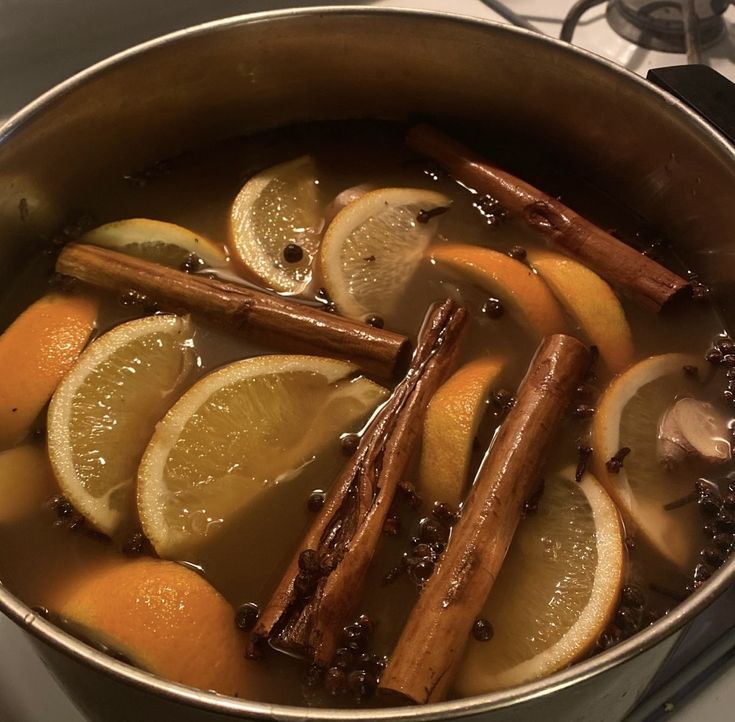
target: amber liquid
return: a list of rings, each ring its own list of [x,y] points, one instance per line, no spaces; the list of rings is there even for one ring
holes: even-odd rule
[[[374,123],[344,123],[332,125],[302,126],[238,140],[177,158],[138,179],[113,178],[93,196],[80,200],[98,224],[129,217],[147,217],[178,223],[223,243],[227,240],[230,204],[242,185],[258,169],[308,153],[315,158],[319,171],[319,187],[325,206],[338,192],[355,185],[423,187],[441,191],[453,200],[451,211],[442,218],[437,243],[467,243],[505,251],[516,245],[531,248],[540,242],[511,218],[493,224],[476,193],[429,169],[426,163],[410,154],[401,142],[403,128]],[[347,460],[336,437],[328,450],[289,481],[270,487],[236,517],[225,522],[183,561],[193,564],[235,607],[247,601],[264,605],[313,517],[306,504],[314,489],[327,490]],[[29,605],[51,606],[54,588],[72,573],[100,558],[120,555],[119,545],[54,523],[55,515],[45,504],[33,518],[0,528],[0,580]],[[425,260],[410,282],[397,314],[384,320],[386,327],[415,337],[429,303],[452,296],[469,309],[471,320],[461,351],[460,363],[482,356],[494,355],[506,359],[500,386],[514,391],[524,376],[538,341],[506,314],[496,320],[481,311],[488,295],[440,267]],[[370,570],[358,610],[376,621],[371,651],[388,656],[416,597],[418,588],[404,575],[387,585],[383,578],[399,562],[428,507],[413,509],[405,502],[397,503],[401,529],[396,536],[384,535]],[[702,354],[722,328],[712,307],[700,304],[677,310],[672,316],[648,314],[623,299],[635,340],[637,358],[674,350]],[[558,176],[518,155],[514,159],[501,144],[488,150],[512,169],[552,192],[564,193],[564,201],[603,225],[614,225],[625,240],[633,240],[640,225],[635,217],[577,178]],[[272,651],[264,663],[273,671],[272,684],[260,691],[260,700],[289,704],[336,704],[303,686],[305,664]],[[193,342],[201,359],[200,376],[228,362],[276,350],[252,345],[247,340],[197,324]],[[650,583],[666,587],[675,595],[683,595],[686,579],[675,579],[651,561],[645,547],[631,551],[626,576],[646,592],[648,606],[659,615],[676,602],[668,596],[651,590]],[[49,257],[39,256],[2,306],[20,310],[44,290]],[[590,421],[569,418],[560,434],[550,469],[577,463],[577,447]],[[121,306],[117,298],[107,297],[98,333],[138,314],[137,309]],[[498,423],[490,408],[481,428],[471,474],[475,471]],[[318,304],[319,268],[304,296]],[[704,538],[691,539],[692,566]],[[697,514],[695,503],[673,512],[684,515]],[[601,391],[609,379],[599,370],[595,384]],[[705,395],[715,397],[717,388],[705,383]],[[569,331],[584,336],[570,321]],[[691,487],[691,470],[685,481]],[[407,480],[415,482],[415,470]]]

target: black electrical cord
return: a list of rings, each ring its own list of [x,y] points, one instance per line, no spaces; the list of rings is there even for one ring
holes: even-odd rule
[[[565,18],[560,31],[560,39],[567,42],[571,42],[575,29],[584,13],[594,7],[608,0],[578,0],[568,13]]]

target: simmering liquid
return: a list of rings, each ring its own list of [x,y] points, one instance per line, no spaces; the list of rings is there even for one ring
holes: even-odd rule
[[[542,246],[538,237],[487,199],[457,183],[408,151],[402,141],[403,128],[377,123],[346,123],[297,127],[241,139],[173,159],[144,174],[110,179],[107,185],[81,201],[96,225],[123,218],[153,218],[176,223],[225,244],[232,201],[248,177],[266,167],[308,153],[317,162],[319,194],[325,205],[341,191],[360,184],[423,188],[440,191],[452,199],[451,210],[442,217],[434,244],[464,243],[506,252],[517,246],[529,249]],[[315,490],[327,491],[347,460],[338,437],[309,464],[283,476],[283,482],[270,486],[234,518],[229,518],[181,560],[193,566],[236,608],[246,601],[264,607],[314,516],[307,503]],[[506,360],[498,386],[514,393],[525,374],[539,341],[508,314],[487,313],[488,294],[448,269],[426,257],[410,280],[395,313],[383,319],[385,326],[414,340],[429,304],[451,296],[468,309],[470,317],[457,365],[491,354]],[[54,590],[75,572],[102,559],[119,557],[126,539],[111,540],[58,523],[51,505],[43,504],[31,518],[0,526],[0,581],[29,605],[53,608]],[[388,584],[384,579],[396,567],[431,510],[426,502],[416,508],[401,496],[394,507],[399,522],[393,534],[383,534],[357,609],[375,622],[370,652],[389,656],[420,589],[404,573]],[[714,308],[705,302],[685,304],[657,316],[621,299],[634,336],[635,359],[682,350],[703,357],[713,339],[724,334]],[[640,225],[635,216],[578,178],[562,177],[520,156],[509,160],[509,167],[552,193],[563,193],[565,203],[635,244]],[[641,543],[629,549],[626,579],[643,592],[650,615],[659,617],[686,595],[689,578],[672,576]],[[263,663],[273,674],[257,695],[259,700],[290,704],[355,704],[347,700],[335,700],[304,684],[305,663],[271,651]],[[193,344],[200,361],[190,382],[232,361],[279,350],[212,327],[194,318]],[[558,435],[548,469],[578,464],[578,446],[586,437],[590,419],[568,415]],[[21,310],[46,288],[49,256],[34,259],[36,282],[12,289],[2,306]],[[117,297],[101,294],[103,301],[97,335],[141,313],[139,308],[122,305]],[[475,473],[497,427],[499,416],[491,401],[479,431],[470,477]],[[722,380],[712,373],[702,382],[700,398],[720,404]],[[303,298],[313,305],[324,303],[318,266]],[[690,539],[690,565],[693,571],[706,538],[703,533]],[[700,514],[694,501],[670,511],[685,520]],[[611,378],[600,363],[592,386],[599,393]],[[698,475],[689,467],[681,467],[682,480],[691,485]],[[585,340],[583,332],[568,318],[568,332]],[[417,463],[411,464],[406,482],[417,483]],[[491,145],[491,152],[506,159],[508,149]],[[718,467],[717,476],[724,476],[731,468]],[[661,259],[675,269],[675,258]],[[34,443],[44,445],[42,430]]]

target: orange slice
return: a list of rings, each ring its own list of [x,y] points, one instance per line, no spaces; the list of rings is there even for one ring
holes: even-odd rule
[[[48,445],[51,462],[63,492],[79,511],[100,531],[112,535],[119,531],[128,531],[136,522],[133,500],[136,471],[141,457],[157,423],[171,404],[195,363],[191,326],[188,319],[172,315],[155,315],[121,324],[98,338],[87,348],[56,390],[48,411]]]
[[[146,218],[133,218],[108,223],[85,233],[78,241],[105,247],[178,269],[194,254],[208,267],[217,268],[226,264],[226,258],[223,248],[205,237],[177,224]]]
[[[632,361],[634,352],[631,331],[621,304],[611,287],[594,272],[574,260],[544,250],[528,249],[527,254],[528,261],[550,288],[554,295],[591,343],[597,346],[601,358],[613,373],[618,373],[628,367]]]
[[[282,292],[299,293],[311,280],[313,260],[318,250],[323,220],[323,209],[319,198],[317,171],[314,160],[307,155],[266,169],[255,175],[242,187],[232,205],[230,221],[230,246],[234,259],[242,269],[252,274],[269,287]],[[296,256],[290,256],[285,249],[292,244],[299,247]]]
[[[686,571],[692,563],[692,542],[701,532],[702,523],[695,505],[691,504],[667,511],[664,506],[692,493],[694,476],[681,476],[668,470],[659,462],[656,449],[659,423],[664,413],[680,395],[696,395],[699,383],[683,373],[683,365],[698,365],[698,359],[688,354],[672,353],[650,357],[635,364],[612,382],[601,397],[592,424],[591,432],[595,473],[621,510],[630,534],[645,541],[664,558]],[[607,470],[606,462],[623,446],[632,449],[617,474]]]
[[[94,328],[98,310],[98,301],[86,296],[54,294],[41,298],[24,311],[0,337],[0,448],[17,444],[27,436],[34,421],[52,395],[56,387],[80,354]]]
[[[85,636],[89,635],[123,654],[140,667],[174,682],[233,696],[252,696],[253,680],[260,672],[259,665],[244,660],[244,637],[236,628],[234,610],[214,588],[195,572],[173,562],[149,559],[95,565],[83,575],[73,577],[58,594],[59,601],[53,610]]]
[[[473,441],[487,406],[488,392],[502,370],[502,364],[498,359],[486,358],[470,362],[455,373],[441,386],[430,402],[424,426],[419,475],[419,489],[423,498],[431,502],[438,501],[457,506],[463,499],[467,486],[467,474],[471,456]]]
[[[525,264],[502,253],[472,245],[449,245],[431,248],[431,256],[434,261],[455,271],[468,280],[480,287],[484,291],[497,297],[510,312],[526,327],[540,336],[544,336],[565,331],[566,325],[561,308],[549,289],[537,274]]]
[[[575,468],[571,468],[547,478],[537,511],[521,520],[501,570],[480,615],[493,625],[494,636],[487,642],[470,639],[456,677],[455,690],[460,696],[470,696],[516,685],[547,675],[568,665],[589,652],[615,612],[623,578],[625,554],[623,529],[615,505],[599,482],[588,472],[578,484],[575,480]]]
[[[437,192],[418,188],[379,188],[365,193],[346,205],[332,220],[325,233],[320,252],[320,261],[326,289],[340,313],[352,318],[363,319],[376,314],[385,320],[391,318],[402,299],[402,294],[423,258],[426,248],[436,233],[440,218],[427,218],[425,223],[418,221],[421,212],[449,206],[451,202],[449,198]]]
[[[387,398],[386,390],[363,377],[349,378],[357,370],[354,365],[334,359],[295,355],[265,355],[232,363],[202,378],[183,395],[159,423],[143,457],[138,471],[137,504],[144,531],[160,556],[179,559],[183,549],[195,549],[245,507],[257,495],[280,483],[287,483],[344,432],[357,431],[376,406]]]
[[[41,507],[43,503],[49,499],[58,488],[45,449],[40,446],[30,443],[0,452],[0,524],[9,523],[21,520],[31,515]]]

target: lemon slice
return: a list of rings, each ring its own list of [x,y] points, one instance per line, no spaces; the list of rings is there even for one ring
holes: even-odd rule
[[[488,293],[498,298],[506,309],[526,328],[536,335],[543,336],[566,331],[566,323],[560,306],[549,289],[537,274],[525,264],[502,253],[472,245],[448,245],[431,249],[431,256],[437,262],[455,271]]]
[[[467,475],[475,436],[486,409],[489,391],[502,370],[502,364],[498,359],[487,358],[470,362],[452,375],[439,389],[433,397],[428,407],[424,426],[419,475],[419,490],[423,498],[431,502],[438,501],[458,505],[463,498],[468,485]]]
[[[326,230],[322,244],[320,258],[325,287],[341,314],[357,319],[377,315],[383,318],[390,316],[423,256],[428,245],[436,231],[438,220],[429,218],[423,223],[418,220],[420,212],[451,205],[450,199],[439,193],[427,190],[411,188],[383,188],[365,193],[338,212]]]
[[[631,364],[634,355],[632,335],[625,313],[614,291],[601,277],[585,266],[569,258],[543,250],[529,249],[527,255],[529,263],[538,273],[564,308],[591,343],[597,346],[602,360],[613,373],[619,373]]]
[[[227,263],[224,249],[205,237],[179,225],[162,221],[144,218],[133,218],[108,223],[86,233],[80,238],[80,242],[101,246],[178,269],[194,254],[208,267],[217,268]]]
[[[273,355],[251,358],[231,364],[197,382],[171,409],[158,426],[142,460],[138,476],[138,509],[145,533],[161,556],[174,556],[184,548],[192,548],[239,511],[259,492],[296,476],[329,442],[337,439],[343,432],[356,430],[374,408],[388,396],[386,390],[364,378],[349,378],[357,370],[354,365],[332,359],[308,356]]]
[[[132,497],[137,466],[156,423],[163,415],[194,364],[195,356],[191,344],[191,329],[188,319],[172,315],[158,315],[127,322],[104,334],[87,348],[56,390],[51,402],[48,415],[48,444],[51,463],[62,491],[72,503],[98,530],[110,535],[131,525],[135,511]]]
[[[307,285],[311,278],[313,257],[317,254],[323,221],[315,163],[310,156],[303,157],[271,167],[252,177],[241,189],[232,205],[230,223],[230,247],[235,261],[245,270],[276,291],[298,293]],[[301,258],[289,257],[286,247],[293,243],[301,249]]]
[[[632,366],[610,384],[599,401],[592,425],[592,442],[595,472],[621,510],[630,534],[647,542],[662,556],[684,571],[693,561],[692,540],[698,538],[702,525],[695,503],[668,510],[663,506],[692,494],[695,474],[680,475],[666,470],[658,460],[656,448],[659,422],[664,413],[680,395],[697,395],[699,382],[683,373],[683,365],[697,366],[698,358],[687,354],[671,353],[648,358]],[[618,473],[611,473],[605,464],[623,446],[631,449]]]
[[[494,635],[488,642],[470,640],[456,677],[455,690],[460,696],[470,696],[523,683],[551,673],[577,660],[591,649],[614,613],[623,579],[624,563],[624,535],[616,507],[599,482],[589,472],[576,484],[574,467],[547,479],[537,511],[521,520],[499,575],[481,613],[493,626]]]

